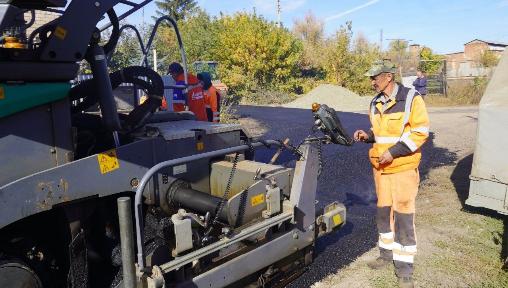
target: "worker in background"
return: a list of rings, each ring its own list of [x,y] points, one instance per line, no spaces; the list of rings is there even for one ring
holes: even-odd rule
[[[413,83],[413,85],[418,92],[419,92],[422,97],[425,97],[427,94],[427,79],[422,70],[418,69],[417,72],[417,77]]]
[[[380,269],[390,264],[393,260],[400,287],[414,287],[413,278],[413,264],[417,249],[414,221],[415,209],[415,199],[418,191],[419,181],[419,172],[418,168],[421,157],[421,147],[429,135],[429,120],[424,101],[421,96],[416,90],[407,88],[395,82],[394,79],[397,68],[388,60],[374,62],[373,66],[365,75],[370,77],[372,85],[378,94],[371,102],[369,118],[372,126],[367,132],[358,129],[354,134],[354,140],[374,144],[369,151],[369,156],[373,169],[374,179],[377,197],[377,211],[376,222],[379,235],[379,241],[380,257],[368,263],[369,268]]]
[[[204,99],[203,87],[199,83],[197,77],[189,73],[188,73],[187,77],[188,81],[188,85],[187,100],[188,109],[195,114],[197,120],[202,121],[207,121]],[[178,63],[174,62],[169,65],[168,72],[173,78],[177,85],[185,85],[184,71],[182,66]],[[185,111],[186,98],[185,95],[181,89],[173,89],[173,110],[176,112]]]
[[[203,73],[198,73],[197,77],[201,82],[203,86],[204,94],[205,104],[208,120],[210,122],[220,122],[220,95],[217,89],[213,86],[210,73],[206,72],[201,72]]]

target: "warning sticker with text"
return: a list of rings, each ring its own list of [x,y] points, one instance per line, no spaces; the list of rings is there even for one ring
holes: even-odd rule
[[[114,149],[101,153],[97,154],[98,162],[101,174],[105,174],[112,171],[117,169],[120,167],[115,148]]]

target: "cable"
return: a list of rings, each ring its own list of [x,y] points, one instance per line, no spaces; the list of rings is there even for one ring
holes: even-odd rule
[[[224,205],[228,199],[233,179],[239,159],[239,153],[237,152],[234,159],[231,170],[226,187],[224,194],[220,202],[213,220],[210,227],[205,233],[204,238],[206,238],[210,234],[213,229],[214,225],[217,223],[219,216],[222,211],[224,207]]]

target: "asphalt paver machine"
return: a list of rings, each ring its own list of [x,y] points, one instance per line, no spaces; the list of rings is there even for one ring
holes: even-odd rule
[[[0,228],[0,287],[235,287],[281,285],[312,262],[315,239],[342,226],[346,218],[344,205],[336,202],[327,205],[317,213],[315,197],[320,163],[320,146],[329,143],[351,145],[352,141],[344,131],[335,112],[324,105],[313,106],[314,128],[323,132],[308,137],[295,147],[282,141],[252,139],[238,124],[221,124],[195,121],[190,113],[158,112],[164,89],[186,89],[186,87],[165,87],[160,76],[144,64],[110,72],[107,65],[121,32],[120,21],[148,3],[116,0],[78,1],[52,0],[29,1],[0,0],[0,27],[3,33],[0,51]],[[112,91],[122,83],[130,83],[145,91],[148,99],[130,111],[118,111]],[[291,151],[297,160],[294,168],[253,161],[254,150],[268,147],[275,148],[274,160],[282,148]],[[70,81],[75,79],[82,59],[89,63],[93,78],[73,86]],[[27,33],[39,11],[59,13],[57,18]],[[101,40],[101,30],[95,27],[109,18],[110,38]],[[118,4],[128,8],[121,16],[114,12]],[[178,33],[175,21],[165,17]],[[90,108],[99,106],[99,112],[90,112]],[[185,65],[185,54],[182,46],[182,61]]]

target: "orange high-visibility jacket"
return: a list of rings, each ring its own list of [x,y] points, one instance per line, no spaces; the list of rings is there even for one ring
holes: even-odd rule
[[[401,85],[397,85],[395,89],[398,89],[394,100],[387,103],[383,112],[382,94],[378,95],[372,100],[369,117],[372,125],[371,131],[369,133],[369,142],[374,142],[373,146],[369,151],[369,157],[373,167],[380,170],[384,173],[395,173],[417,168],[420,162],[421,156],[420,148],[429,136],[429,120],[425,104],[420,94],[413,89],[407,88]],[[379,157],[388,149],[394,158],[393,162],[386,165],[381,165],[378,163]]]
[[[207,121],[206,108],[205,110],[204,95],[203,90],[201,85],[199,85],[199,81],[196,76],[188,73],[188,83],[187,102],[190,111],[194,113],[198,121]],[[180,111],[184,111],[184,104],[174,100],[172,101],[174,102],[173,107],[174,111],[178,112]],[[184,75],[182,72],[175,80],[177,85],[181,85],[185,83],[184,80]]]
[[[205,100],[205,106],[206,108],[211,110],[212,114],[212,118],[208,121],[215,122],[219,122],[220,120],[220,96],[216,88],[212,85],[211,87],[206,90],[204,90]]]

